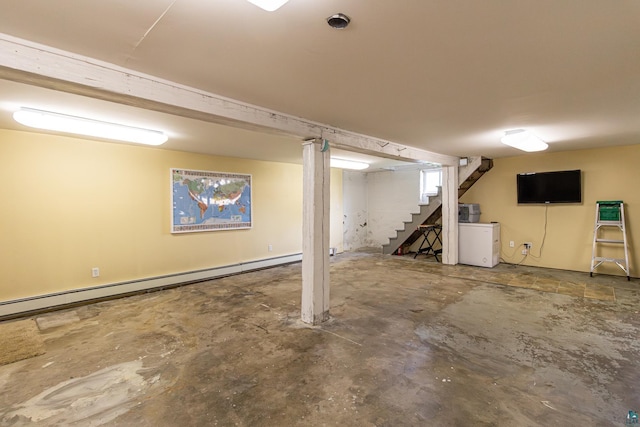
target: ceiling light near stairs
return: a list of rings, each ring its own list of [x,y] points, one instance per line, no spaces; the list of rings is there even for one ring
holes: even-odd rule
[[[501,138],[501,142],[506,145],[528,152],[542,151],[548,148],[548,145],[538,137],[525,129],[505,130],[505,135]]]
[[[247,0],[251,3],[265,10],[270,12],[274,11],[278,9],[289,1],[287,0]]]
[[[330,166],[334,168],[361,170],[368,168],[370,166],[368,163],[357,161],[348,160],[336,158],[330,158]]]

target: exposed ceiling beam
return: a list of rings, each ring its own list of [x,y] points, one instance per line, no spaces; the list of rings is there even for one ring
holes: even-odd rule
[[[0,78],[152,110],[200,120],[261,131],[277,132],[303,138],[325,138],[335,147],[392,159],[414,162],[426,162],[452,166],[458,165],[458,157],[435,153],[356,133],[234,100],[104,62],[6,35],[0,33]]]

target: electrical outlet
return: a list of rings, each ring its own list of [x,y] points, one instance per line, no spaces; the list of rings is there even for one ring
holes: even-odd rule
[[[524,242],[524,245],[525,249],[529,249],[528,250],[532,249],[532,243],[530,242]]]
[[[514,241],[510,241],[509,243],[509,247],[512,248],[516,247],[515,246],[515,242]]]
[[[524,248],[526,249],[522,249],[521,253],[523,254],[521,255],[527,255],[528,253],[528,249]]]
[[[268,250],[270,253],[273,249],[273,248],[272,244],[269,244],[268,246]]]
[[[100,271],[98,267],[95,267],[91,269],[91,273],[93,278],[99,277],[100,275]]]

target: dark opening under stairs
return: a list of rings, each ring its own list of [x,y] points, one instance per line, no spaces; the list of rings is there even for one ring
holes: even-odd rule
[[[418,225],[438,223],[442,216],[442,196],[440,190],[436,196],[429,197],[429,204],[419,206],[420,210],[418,213],[413,213],[410,221],[405,221],[402,229],[396,230],[396,236],[390,238],[388,243],[382,246],[383,254],[391,254],[396,253],[401,246],[406,247],[414,243],[422,234],[418,229]],[[470,157],[467,165],[459,168],[459,176],[458,199],[476,182],[488,171],[493,167],[493,160],[481,157]]]

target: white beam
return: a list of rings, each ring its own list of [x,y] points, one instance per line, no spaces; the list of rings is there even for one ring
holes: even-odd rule
[[[301,317],[304,322],[315,325],[329,319],[329,295],[330,291],[329,272],[329,244],[330,228],[329,215],[330,193],[330,165],[329,150],[322,151],[322,145],[319,141],[314,140],[303,143],[303,248],[302,271],[302,296]]]
[[[196,119],[251,129],[283,133],[303,138],[324,138],[330,140],[333,146],[345,149],[398,160],[418,162],[422,161],[447,165],[458,165],[458,158],[409,147],[389,141],[363,135],[234,100],[104,62],[13,37],[0,33],[0,78],[143,108]]]
[[[443,183],[442,192],[442,244],[443,248],[442,259],[442,264],[455,265],[458,263],[458,166],[448,166],[442,168],[442,179]]]

